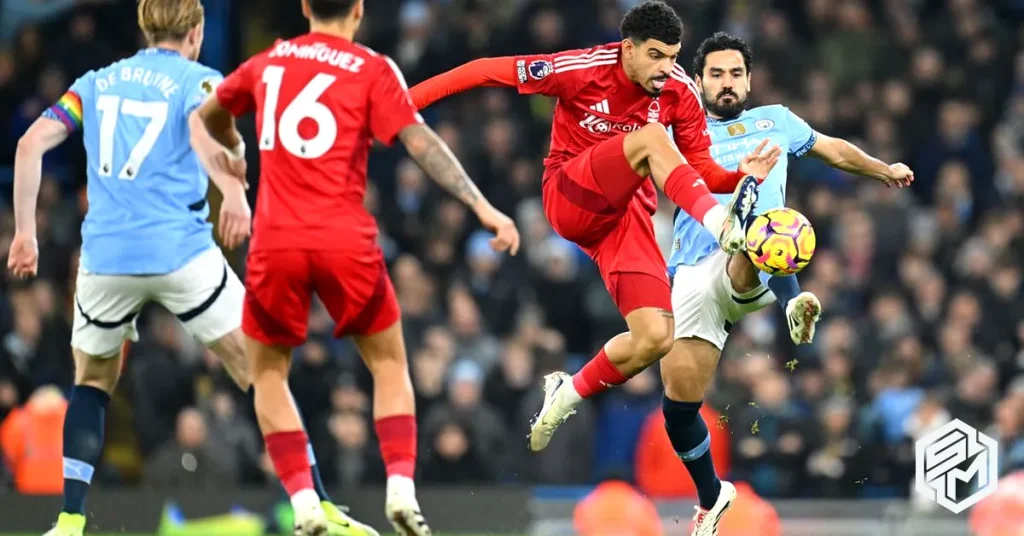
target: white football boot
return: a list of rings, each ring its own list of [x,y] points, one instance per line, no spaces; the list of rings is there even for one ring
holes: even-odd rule
[[[786,307],[787,320],[792,341],[798,345],[811,343],[814,337],[816,324],[820,319],[822,307],[817,297],[809,292],[803,292],[789,301]]]
[[[328,521],[318,496],[314,490],[308,489],[297,492],[290,498],[294,513],[294,536],[326,536],[328,532]]]
[[[431,536],[432,532],[421,512],[415,493],[415,486],[413,480],[407,477],[399,476],[388,477],[385,510],[386,516],[399,536]]]
[[[541,451],[547,446],[556,430],[567,418],[575,413],[575,408],[582,399],[573,386],[572,376],[564,372],[555,372],[545,376],[543,389],[545,394],[543,406],[531,425],[530,436],[530,449],[534,451]]]
[[[727,217],[722,226],[718,237],[718,241],[722,249],[729,255],[742,252],[746,245],[746,227],[753,213],[758,197],[758,183],[755,177],[748,175],[739,182],[729,203],[726,207]]]
[[[694,524],[693,530],[691,536],[718,536],[718,526],[722,517],[735,500],[737,496],[737,492],[734,486],[730,483],[726,481],[721,481],[721,490],[718,498],[712,508],[707,511],[695,505],[697,512],[693,518]]]

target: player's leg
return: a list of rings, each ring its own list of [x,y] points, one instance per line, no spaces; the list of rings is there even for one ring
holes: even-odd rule
[[[398,533],[404,536],[422,536],[430,534],[430,530],[421,512],[416,496],[413,478],[416,464],[417,431],[414,393],[409,374],[403,335],[400,321],[395,321],[382,331],[366,335],[358,335],[353,337],[363,359],[372,374],[374,385],[373,411],[379,446],[388,477],[387,484],[386,515]]]
[[[80,536],[84,532],[86,498],[95,470],[101,459],[104,440],[106,410],[120,375],[127,340],[135,337],[135,318],[145,299],[140,288],[141,279],[91,275],[81,270],[76,280],[75,313],[72,337],[72,352],[75,362],[75,379],[63,425],[63,471],[64,475],[63,504],[57,523],[47,536]]]
[[[305,342],[311,297],[308,255],[302,251],[252,252],[248,258],[246,288],[241,329],[245,334],[245,348],[250,368],[257,420],[276,474],[290,497],[295,516],[295,534],[304,536],[328,534],[328,521],[319,497],[314,489],[308,450],[309,440],[288,385],[292,348]]]
[[[685,466],[698,492],[699,505],[694,533],[706,523],[713,523],[702,530],[713,531],[719,516],[728,508],[735,497],[735,489],[728,483],[721,482],[715,471],[710,447],[711,439],[707,424],[699,413],[706,390],[714,374],[731,325],[725,300],[731,300],[734,293],[745,295],[760,285],[752,272],[746,279],[740,279],[729,289],[730,281],[727,276],[729,257],[717,252],[693,266],[678,266],[675,276],[672,295],[673,310],[675,314],[675,341],[672,349],[660,364],[664,389],[663,409],[667,434],[676,453]],[[703,520],[712,511],[715,519]]]
[[[591,252],[613,299],[626,321],[629,331],[613,338],[603,346],[596,356],[571,378],[563,372],[552,373],[545,378],[545,402],[531,426],[530,445],[534,451],[546,448],[553,434],[581,401],[623,383],[664,356],[673,344],[673,319],[667,270],[656,241],[650,215],[634,205],[621,216],[618,226]]]
[[[665,393],[663,405],[667,434],[678,456],[686,467],[698,491],[699,507],[695,518],[694,535],[715,535],[719,521],[735,499],[737,493],[731,483],[720,481],[714,467],[707,424],[699,413],[706,390],[716,370],[720,354],[732,325],[746,313],[766,306],[773,296],[758,280],[758,270],[738,256],[727,257],[724,253],[717,252],[693,266],[677,266],[672,295],[676,340],[671,351],[660,363]]]
[[[658,187],[679,207],[693,217],[718,238],[723,249],[730,253],[739,252],[745,245],[744,226],[754,207],[757,195],[757,181],[752,177],[747,177],[738,184],[732,200],[728,206],[722,206],[715,199],[694,169],[688,165],[664,126],[658,123],[650,123],[639,130],[626,135],[623,142],[623,150],[632,168],[642,175],[651,175]]]
[[[750,282],[753,278],[768,287],[776,297],[777,302],[786,315],[791,340],[798,345],[813,342],[816,325],[821,316],[822,309],[819,299],[811,292],[802,292],[796,275],[782,276],[773,276],[756,268],[746,255],[734,255],[729,264],[729,273],[734,282]]]
[[[244,294],[244,287],[218,248],[211,248],[177,271],[162,278],[162,283],[156,299],[175,314],[191,334],[208,347],[220,358],[230,376],[241,389],[253,397],[248,362],[245,351],[245,338],[241,329]],[[310,461],[311,473],[315,489],[322,503],[328,503],[324,510],[335,508],[322,482],[311,444],[307,449]]]
[[[712,457],[711,438],[707,424],[699,413],[706,389],[710,383],[719,360],[721,349],[711,342],[696,336],[676,340],[672,349],[661,363],[661,372],[665,390],[663,408],[667,434],[675,452],[686,468],[697,490],[699,505],[695,517],[694,536],[712,536],[716,534],[718,522],[736,498],[736,491],[731,483],[721,481],[716,472]]]
[[[373,378],[373,414],[380,452],[386,468],[387,486],[385,513],[395,530],[402,536],[428,536],[431,532],[421,512],[415,493],[414,479],[417,450],[417,426],[415,416],[415,397],[410,377],[398,303],[382,256],[376,251],[356,259],[347,254],[321,254],[314,268],[315,289],[336,322],[335,337],[351,336]]]

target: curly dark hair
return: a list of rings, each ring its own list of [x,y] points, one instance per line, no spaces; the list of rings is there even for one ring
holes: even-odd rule
[[[734,50],[739,51],[742,55],[747,72],[749,75],[753,62],[753,54],[748,44],[742,38],[720,31],[703,41],[699,46],[694,57],[693,64],[693,72],[694,76],[703,76],[703,72],[708,54],[719,51]]]
[[[674,9],[661,0],[648,0],[631,8],[625,15],[620,26],[620,33],[623,39],[630,39],[637,43],[641,43],[650,39],[654,39],[669,45],[674,45],[681,42],[683,31],[683,25],[682,21]]]
[[[313,17],[322,20],[327,20],[343,18],[347,17],[351,12],[357,0],[308,0]]]

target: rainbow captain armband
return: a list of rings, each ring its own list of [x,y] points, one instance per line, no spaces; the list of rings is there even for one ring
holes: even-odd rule
[[[81,98],[76,92],[69,90],[54,104],[43,113],[44,117],[60,121],[65,125],[69,132],[77,130],[82,124],[83,110]]]

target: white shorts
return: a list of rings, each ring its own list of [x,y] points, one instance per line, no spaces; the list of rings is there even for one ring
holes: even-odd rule
[[[244,292],[244,287],[226,261],[219,248],[214,247],[202,253],[180,269],[168,274],[148,276],[92,275],[80,267],[76,280],[75,313],[71,346],[91,356],[114,357],[125,340],[137,341],[136,320],[139,312],[146,303],[153,302],[160,304],[177,317],[191,334],[205,344],[211,344],[241,326]]]
[[[765,285],[759,284],[757,288],[745,293],[735,292],[727,271],[728,254],[718,249],[695,266],[678,265],[673,281],[671,297],[675,322],[675,339],[695,337],[706,340],[721,350],[733,325],[745,314],[759,310],[775,301],[776,297]]]

